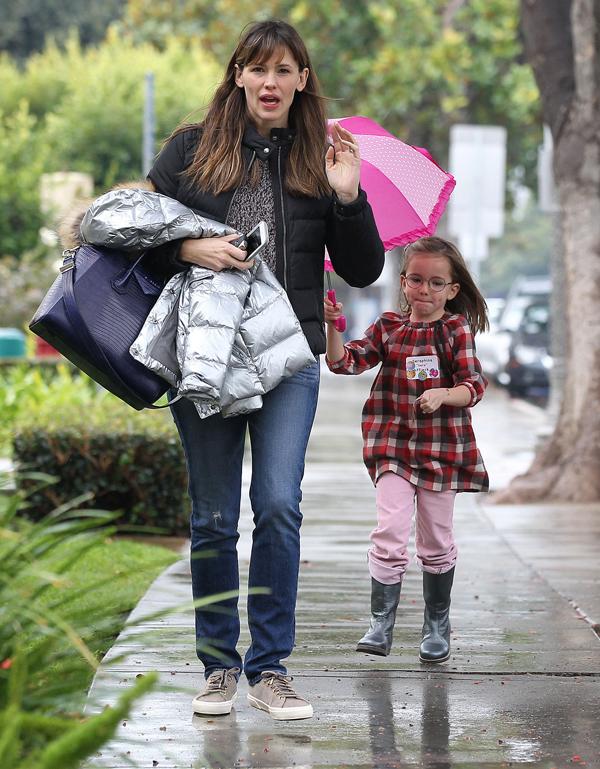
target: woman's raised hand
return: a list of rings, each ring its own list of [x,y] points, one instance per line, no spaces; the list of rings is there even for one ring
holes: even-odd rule
[[[331,136],[334,144],[329,146],[325,157],[326,171],[328,181],[342,203],[349,203],[357,199],[360,176],[360,161],[359,148],[353,134],[336,122],[331,129]]]
[[[242,269],[247,269],[253,266],[254,262],[251,258],[245,262],[246,252],[235,246],[230,242],[239,238],[239,234],[233,234],[218,237],[191,239],[185,239],[182,244],[179,256],[180,260],[216,271],[233,268]]]

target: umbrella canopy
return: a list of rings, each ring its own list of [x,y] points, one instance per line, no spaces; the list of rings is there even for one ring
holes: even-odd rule
[[[426,150],[405,144],[369,118],[358,116],[343,118],[329,123],[338,122],[353,134],[358,144],[361,158],[360,185],[366,192],[373,211],[380,236],[386,250],[412,242],[420,237],[432,235],[455,185],[454,177],[438,166]]]

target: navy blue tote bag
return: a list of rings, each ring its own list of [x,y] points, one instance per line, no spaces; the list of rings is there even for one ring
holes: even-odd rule
[[[143,268],[143,254],[134,261],[123,252],[84,244],[76,249],[63,252],[63,262],[59,274],[40,305],[29,325],[30,329],[53,346],[69,360],[98,383],[137,410],[158,407],[151,405],[167,391],[170,385],[166,381],[134,359],[128,350],[138,335],[145,320],[160,294],[164,286]]]

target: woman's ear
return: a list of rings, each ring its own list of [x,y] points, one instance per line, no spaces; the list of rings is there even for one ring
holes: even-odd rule
[[[235,82],[238,87],[243,88],[244,86],[242,76],[242,69],[236,64],[234,65],[235,69]]]
[[[300,71],[300,77],[299,82],[296,88],[296,90],[301,92],[305,88],[307,81],[309,73],[309,68],[305,68]]]

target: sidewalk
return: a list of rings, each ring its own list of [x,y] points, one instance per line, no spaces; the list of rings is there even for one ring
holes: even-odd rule
[[[374,515],[374,492],[360,458],[359,414],[370,385],[368,378],[336,378],[324,371],[319,409],[310,448],[304,485],[302,551],[296,649],[288,664],[299,690],[313,701],[315,718],[296,722],[274,722],[247,704],[245,682],[231,716],[204,718],[191,715],[190,698],[201,682],[200,667],[193,650],[193,614],[190,610],[125,631],[105,659],[91,692],[91,709],[101,708],[146,670],[159,670],[164,687],[143,699],[115,738],[88,766],[118,769],[129,767],[307,767],[428,767],[432,769],[503,767],[525,764],[546,769],[584,765],[600,768],[600,641],[592,626],[600,620],[600,506],[558,506],[494,507],[479,495],[459,494],[455,526],[460,550],[453,596],[453,653],[448,663],[429,667],[416,660],[423,614],[420,573],[411,567],[403,588],[392,654],[387,659],[354,653],[355,644],[367,625],[370,586],[364,555]],[[535,432],[544,422],[543,411],[508,400],[503,392],[492,390],[474,411],[476,431],[495,488],[514,474],[525,470],[532,454]],[[156,581],[133,613],[132,619],[190,600],[189,569],[185,560],[174,565]],[[247,566],[251,531],[246,472],[240,547],[241,567]],[[249,642],[243,617],[241,647]]]

